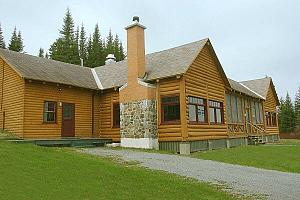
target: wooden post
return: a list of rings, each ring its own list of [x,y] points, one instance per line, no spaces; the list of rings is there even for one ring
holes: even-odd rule
[[[188,137],[187,122],[187,111],[186,106],[187,108],[186,101],[186,95],[185,82],[185,78],[183,75],[180,81],[180,112],[181,124],[182,140],[185,141],[186,141]]]

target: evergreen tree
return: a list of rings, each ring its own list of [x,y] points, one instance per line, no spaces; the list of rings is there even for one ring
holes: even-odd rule
[[[0,48],[1,48],[5,49],[6,47],[3,34],[1,24],[0,22]]]
[[[299,86],[297,93],[296,92],[295,105],[295,109],[296,125],[298,130],[300,130],[300,88]]]
[[[89,67],[95,67],[104,65],[105,61],[105,57],[106,57],[104,53],[103,42],[102,42],[100,33],[98,24],[96,24],[92,39],[91,43],[91,47],[90,52],[88,56],[87,62]]]
[[[119,61],[124,60],[126,56],[125,53],[122,43],[123,42],[120,42],[119,47]]]
[[[79,53],[80,59],[81,57],[84,61],[85,62],[87,58],[87,52],[88,54],[87,47],[86,38],[86,34],[83,24],[82,24],[80,32],[79,45]]]
[[[45,54],[45,58],[48,59],[49,59],[49,56],[47,52]]]
[[[41,48],[40,47],[38,56],[44,58],[44,50],[45,49]]]
[[[9,50],[16,51],[18,52],[19,50],[19,46],[18,42],[19,42],[17,34],[17,30],[16,27],[15,27],[11,37],[10,42],[8,48]]]
[[[51,46],[49,50],[51,59],[58,60],[64,62],[75,64],[80,64],[80,61],[78,51],[78,43],[77,43],[75,34],[74,29],[74,22],[71,13],[69,9],[68,8],[64,18],[64,23],[62,29],[61,31],[60,29],[60,38],[57,39]]]
[[[104,56],[107,56],[109,54],[113,54],[115,53],[114,42],[113,36],[110,28],[109,32],[108,36],[107,36],[105,49],[106,55]]]
[[[281,99],[280,111],[279,118],[280,122],[279,124],[280,132],[287,133],[293,132],[295,128],[296,123],[294,109],[291,99],[288,92],[284,101]]]
[[[22,34],[21,36],[21,31],[18,32],[17,40],[18,42],[17,41],[18,47],[18,52],[23,52],[24,47],[23,43]]]

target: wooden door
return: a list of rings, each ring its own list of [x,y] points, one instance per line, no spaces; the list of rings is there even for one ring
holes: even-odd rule
[[[61,136],[64,137],[74,137],[75,135],[75,108],[74,104],[70,103],[62,103],[62,121]]]

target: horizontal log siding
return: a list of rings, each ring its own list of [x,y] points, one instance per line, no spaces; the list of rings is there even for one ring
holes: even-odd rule
[[[24,81],[5,61],[0,58],[0,126],[1,130],[4,126],[4,129],[21,137],[23,137],[23,128],[24,106]],[[3,116],[5,112],[5,117]]]
[[[115,102],[119,102],[119,95],[118,91],[109,90],[111,91],[106,91],[100,95],[100,100],[99,119],[99,136],[102,138],[106,138],[113,139],[114,142],[119,142],[120,140],[120,128],[114,128],[113,125],[113,103]]]
[[[174,94],[180,95],[180,80],[182,79],[170,79],[166,80],[160,80],[157,84],[157,94],[158,114],[158,125],[159,141],[182,141],[182,129],[181,124],[164,124],[162,123],[161,114],[161,98],[162,96],[166,96]]]
[[[267,97],[265,103],[265,112],[275,112],[276,110],[276,100],[274,92],[273,92],[271,84],[270,85],[267,93]],[[279,132],[278,123],[278,119],[277,121],[277,125],[276,127],[272,127],[266,126],[266,130],[267,134],[278,134]]]
[[[185,75],[186,84],[186,105],[187,110],[186,115],[188,120],[188,96],[193,96],[203,98],[209,100],[214,100],[218,101],[223,102],[224,110],[224,117],[226,122],[225,85],[212,54],[208,46],[206,45],[198,56],[193,63]],[[226,125],[208,125],[189,124],[189,122],[187,126],[188,136],[188,140],[191,141],[197,140],[218,139],[226,138],[228,137]]]
[[[30,84],[27,80],[25,83],[25,107],[24,130],[24,138],[56,138],[61,137],[62,109],[58,102],[75,103],[75,137],[92,137],[92,102],[93,92],[88,90],[79,88],[58,86],[55,84],[48,83],[44,84],[34,81]],[[53,124],[49,124],[43,123],[43,111],[44,101],[53,101],[57,102],[57,122]],[[62,90],[58,91],[60,87]]]

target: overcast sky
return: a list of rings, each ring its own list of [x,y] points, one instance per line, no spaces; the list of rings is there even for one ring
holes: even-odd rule
[[[14,0],[0,0],[0,19],[6,42],[8,42],[15,26],[22,31],[26,52],[37,56],[39,47],[48,49],[50,45],[58,36],[58,31],[62,26],[62,20],[68,6],[73,16],[76,25],[83,23],[89,33],[93,31],[95,24],[99,22],[101,34],[106,36],[110,27],[114,33],[118,33],[122,41],[126,46],[126,34],[124,27],[131,22],[132,16],[138,15],[141,23],[147,27],[146,34],[146,52],[150,53],[209,37],[221,63],[228,77],[238,81],[265,77],[267,75],[272,77],[279,97],[285,95],[287,90],[293,98],[300,84],[300,1],[283,0],[279,1],[273,0],[237,0],[233,1],[205,0],[176,1],[164,0],[151,0],[147,1],[137,0],[125,0],[111,1],[90,0],[86,1],[74,0],[53,0],[49,1],[33,0],[20,1]]]

